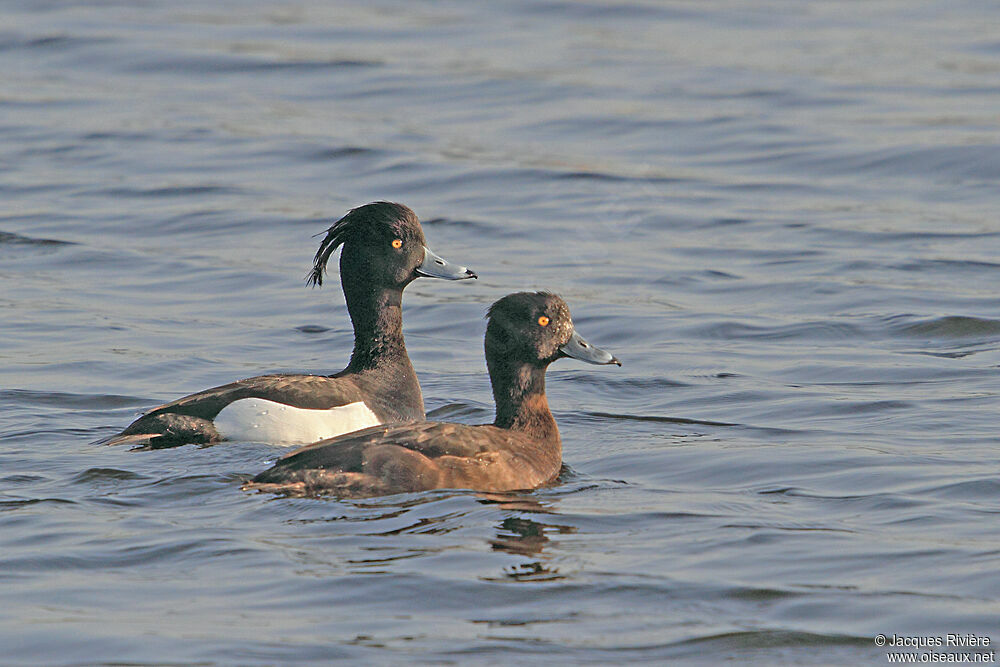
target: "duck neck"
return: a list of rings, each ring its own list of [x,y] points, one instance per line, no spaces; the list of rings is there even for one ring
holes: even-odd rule
[[[401,290],[383,288],[372,290],[370,285],[362,285],[354,290],[345,283],[344,290],[347,305],[354,329],[354,347],[347,371],[358,372],[392,364],[404,364],[412,369],[406,350],[402,329]]]
[[[535,439],[559,441],[558,428],[549,408],[545,392],[545,366],[512,363],[502,360],[488,364],[496,407],[496,417],[494,423],[497,427],[530,433]]]

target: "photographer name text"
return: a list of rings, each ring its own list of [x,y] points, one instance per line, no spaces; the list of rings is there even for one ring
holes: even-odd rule
[[[964,634],[950,633],[943,635],[929,636],[899,635],[895,634],[889,635],[880,634],[876,636],[875,643],[879,646],[884,646],[892,648],[931,648],[938,647],[961,648],[973,648],[988,647],[992,644],[990,637],[968,633]]]

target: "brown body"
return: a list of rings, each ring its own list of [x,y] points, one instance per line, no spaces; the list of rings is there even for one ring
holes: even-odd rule
[[[527,434],[490,425],[475,426],[436,422],[425,422],[388,426],[377,426],[329,441],[309,445],[283,458],[278,467],[257,476],[248,488],[299,495],[330,493],[354,497],[374,496],[443,488],[460,488],[491,492],[501,492],[535,488],[554,481],[561,468],[561,444],[557,435],[541,441]]]

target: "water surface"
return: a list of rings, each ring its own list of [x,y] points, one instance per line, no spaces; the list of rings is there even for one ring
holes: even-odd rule
[[[1000,227],[997,217],[1000,9],[978,2],[534,2],[476,3],[150,2],[0,2],[0,639],[10,664],[307,664],[333,660],[446,663],[650,661],[886,664],[874,635],[994,634],[1000,605],[996,413],[1000,388]],[[555,487],[502,499],[445,491],[351,502],[245,493],[239,484],[281,455],[276,447],[247,443],[141,453],[93,445],[157,403],[236,378],[276,371],[335,373],[348,359],[352,333],[336,280],[316,291],[302,285],[321,231],[350,207],[380,198],[414,207],[436,252],[481,274],[478,284],[415,283],[405,293],[405,331],[431,417],[477,424],[493,418],[482,350],[485,306],[509,291],[545,288],[565,297],[584,336],[623,359],[621,370],[562,361],[549,371],[549,396],[563,435],[566,471]]]

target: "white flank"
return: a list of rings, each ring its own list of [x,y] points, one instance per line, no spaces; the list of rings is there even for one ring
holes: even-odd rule
[[[253,398],[237,400],[225,407],[215,418],[214,423],[222,439],[253,442],[264,442],[287,446],[307,444],[364,428],[377,425],[381,423],[373,412],[361,401],[328,409],[303,409],[264,399]]]

